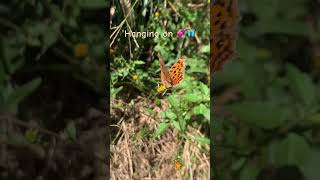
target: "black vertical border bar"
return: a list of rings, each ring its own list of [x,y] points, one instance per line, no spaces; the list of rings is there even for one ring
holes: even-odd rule
[[[216,180],[218,179],[216,163],[215,150],[216,149],[214,141],[215,140],[214,135],[213,129],[214,125],[213,118],[214,120],[214,114],[213,110],[214,106],[214,82],[214,73],[211,69],[209,72],[210,72],[210,179],[212,180]],[[215,37],[212,37],[211,32],[212,24],[214,20],[212,16],[213,13],[211,13],[213,5],[214,4],[216,3],[216,0],[211,0],[210,7],[210,51],[209,67],[210,67],[212,54],[213,46],[212,48],[213,44],[212,45],[211,40]]]
[[[216,180],[218,176],[217,172],[216,159],[215,153],[216,147],[214,141],[215,140],[214,135],[213,128],[214,124],[213,120],[214,118],[214,114],[213,110],[214,106],[214,100],[213,96],[214,92],[213,87],[214,89],[214,78],[213,73],[210,73],[210,179],[212,180]]]
[[[110,3],[111,5],[110,1],[106,1],[107,4],[106,15],[105,19],[107,23],[106,24],[106,69],[106,75],[107,79],[106,86],[107,86],[106,99],[107,104],[106,111],[107,111],[106,114],[106,140],[105,138],[106,144],[106,163],[107,167],[106,171],[106,180],[109,180],[110,178],[111,171],[110,166],[110,142],[111,144],[110,135],[110,90],[110,81],[111,77],[110,70],[110,60],[111,62],[110,55]]]

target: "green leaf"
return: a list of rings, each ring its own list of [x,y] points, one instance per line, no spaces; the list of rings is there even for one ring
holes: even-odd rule
[[[155,115],[155,111],[153,109],[149,108],[145,108],[145,110],[148,114],[152,116]]]
[[[72,141],[76,141],[76,129],[74,121],[71,121],[67,124],[66,131],[69,137]]]
[[[170,124],[165,122],[162,123],[161,122],[156,130],[156,132],[154,134],[154,138],[161,136],[164,132],[165,133],[168,128],[169,128]]]
[[[269,150],[271,162],[277,166],[294,165],[300,167],[305,161],[308,158],[311,151],[309,145],[306,140],[302,137],[296,134],[290,133],[284,140],[270,144]]]
[[[211,126],[210,129],[211,132],[214,132],[214,136],[224,133],[225,133],[225,131],[223,127],[223,123],[222,122],[224,121],[220,120],[219,120],[215,118],[214,121],[214,125]]]
[[[134,61],[134,64],[139,65],[145,64],[145,62],[140,60],[136,60],[138,61]]]
[[[28,37],[27,41],[30,46],[33,46],[37,47],[41,45],[41,43],[38,37]]]
[[[287,118],[287,111],[276,106],[271,104],[267,104],[262,102],[242,102],[244,103],[240,103],[229,106],[231,112],[241,120],[252,125],[254,125],[260,128],[267,129],[272,129],[276,128],[280,126],[284,123]]]
[[[47,29],[47,25],[43,22],[37,21],[33,21],[29,24],[27,24],[26,31],[32,36],[39,36],[41,34],[45,33]]]
[[[44,48],[50,47],[52,45],[58,40],[58,33],[52,29],[53,27],[49,28],[48,27],[46,31],[43,35]]]
[[[116,96],[123,88],[123,86],[121,86],[117,88],[111,88],[111,97],[116,97]]]
[[[38,134],[37,130],[32,129],[28,129],[25,133],[25,137],[28,142],[33,143],[37,140],[37,134]]]
[[[174,120],[173,119],[172,124],[177,130],[181,131],[182,130],[179,122]]]
[[[145,128],[141,128],[143,129],[140,129],[136,135],[136,139],[140,139],[138,140],[145,138],[147,134],[147,129]]]
[[[300,72],[296,67],[290,64],[287,67],[288,78],[289,80],[289,85],[291,90],[294,94],[296,96],[306,105],[310,105],[314,103],[316,98],[315,92],[315,88],[310,77],[304,73]]]
[[[312,123],[318,125],[320,125],[320,113],[315,113],[317,114],[313,114],[308,117],[307,120]]]
[[[155,103],[157,106],[161,106],[161,100],[157,98],[155,99]]]
[[[63,13],[61,9],[55,4],[51,3],[49,7],[50,8],[50,12],[51,12],[53,17],[57,20],[57,22],[61,23],[65,21],[66,18]]]
[[[208,86],[201,82],[200,84],[199,82],[199,86],[204,96],[210,96],[210,90]]]
[[[238,136],[240,135],[236,133],[238,132],[237,131],[235,127],[233,126],[228,127],[230,128],[224,129],[222,133],[224,134],[225,138],[225,142],[227,145],[231,145],[232,146],[236,145]],[[245,142],[240,142],[243,144],[245,144]],[[248,147],[247,149],[249,149]]]
[[[195,94],[185,94],[184,97],[186,101],[193,102],[199,102],[199,98],[200,100],[199,95]]]
[[[202,46],[202,48],[200,50],[201,53],[209,53],[210,51],[210,46],[209,45],[206,45]]]
[[[243,180],[256,180],[259,172],[259,169],[254,165],[249,162],[244,166],[244,167],[240,173],[240,178],[238,179]]]
[[[37,78],[19,87],[15,88],[11,94],[9,94],[8,99],[8,104],[7,104],[9,108],[8,110],[14,112],[16,111],[16,108],[19,103],[26,97],[30,95],[40,84],[41,82],[41,78]]]
[[[161,117],[166,118],[173,120],[177,118],[177,115],[170,110],[167,111],[159,113],[161,114]]]
[[[176,95],[171,95],[173,96],[169,96],[168,99],[169,102],[173,108],[178,108],[180,104],[180,101]]]
[[[292,35],[307,36],[308,30],[306,25],[305,22],[294,21],[286,19],[264,19],[259,21],[258,21],[253,25],[244,29],[244,32],[249,36],[253,38],[257,38],[265,34],[276,33],[280,34],[279,33],[283,34]]]
[[[320,159],[320,150],[316,149],[313,149],[312,152],[310,152],[309,158],[305,160],[305,162],[304,164],[300,166],[303,173],[306,177],[306,179],[311,180],[318,180],[320,176],[320,171],[318,170]]]
[[[255,63],[251,63],[247,62],[249,63],[245,63],[247,70],[245,73],[247,77],[252,77],[250,78],[243,78],[241,85],[241,89],[246,99],[257,100],[262,99],[263,95],[263,90],[265,89],[266,83],[266,79],[265,81],[266,75],[266,74],[264,70],[260,67],[262,65]]]
[[[193,109],[193,113],[196,114],[204,114],[208,109],[204,104],[200,104],[200,105],[194,107]]]
[[[243,157],[239,158],[236,162],[232,164],[231,169],[233,171],[237,171],[242,168],[244,164],[245,164],[247,159]]]
[[[210,139],[206,137],[203,137],[197,136],[192,138],[194,139],[194,140],[201,144],[206,144],[210,145]]]
[[[194,107],[193,109],[193,113],[197,115],[198,114],[202,115],[208,119],[209,121],[210,117],[210,112],[209,108],[204,105],[205,104],[201,104],[199,105]]]

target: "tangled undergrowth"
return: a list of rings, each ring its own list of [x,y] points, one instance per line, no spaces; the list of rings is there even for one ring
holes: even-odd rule
[[[161,112],[166,110],[155,105],[141,97],[140,97],[135,100],[134,110],[129,107],[123,109],[113,108],[111,114],[113,119],[120,119],[114,128],[118,133],[114,141],[111,146],[111,169],[111,179],[182,179],[187,176],[197,177],[197,179],[207,179],[209,175],[209,145],[201,145],[202,147],[195,141],[182,141],[177,138],[179,133],[176,129],[171,128],[167,131],[158,139],[146,138],[148,136],[148,132],[154,132],[158,124],[165,121],[160,115]],[[189,127],[186,132],[187,136],[201,136],[202,132],[198,129]],[[175,160],[178,154],[181,156],[183,166],[180,170],[175,168]],[[154,114],[152,115],[145,112],[145,107],[147,106],[152,107]],[[168,102],[165,99],[161,100],[162,108],[168,108],[169,106]],[[124,102],[112,102],[116,104],[124,104]]]

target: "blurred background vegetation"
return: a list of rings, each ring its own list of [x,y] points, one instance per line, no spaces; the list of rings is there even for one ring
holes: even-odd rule
[[[0,173],[1,179],[105,179],[107,151],[105,144],[105,122],[109,102],[105,96],[108,89],[105,62],[105,47],[110,47],[106,42],[105,28],[107,3],[103,0],[33,1],[21,1],[13,0],[0,5],[0,124]],[[239,0],[241,19],[238,30],[239,36],[237,43],[238,57],[226,65],[222,72],[214,74],[212,83],[213,99],[211,126],[211,139],[214,162],[211,167],[219,179],[300,179],[315,180],[319,178],[318,163],[320,159],[319,139],[320,105],[319,85],[320,62],[320,4],[318,0]],[[140,97],[154,100],[154,106],[161,106],[155,95],[159,74],[159,64],[153,52],[161,52],[166,61],[167,65],[171,65],[181,54],[188,54],[186,78],[179,87],[165,96],[173,110],[162,113],[161,118],[165,120],[158,130],[146,133],[160,137],[171,127],[179,132],[186,127],[201,127],[195,142],[208,145],[208,83],[207,72],[209,25],[198,20],[205,17],[205,7],[192,5],[206,3],[201,1],[183,2],[185,4],[174,6],[181,17],[167,4],[165,9],[161,2],[139,1],[136,5],[138,14],[132,21],[136,31],[145,30],[148,24],[150,29],[162,31],[163,27],[156,22],[167,22],[166,28],[173,31],[188,23],[191,27],[196,26],[198,35],[201,35],[201,45],[191,39],[187,47],[187,38],[181,45],[177,39],[170,41],[161,38],[137,43],[144,46],[136,51],[132,41],[131,56],[129,47],[123,48],[128,40],[122,37],[115,48],[111,48],[110,53],[113,58],[111,82],[111,97],[127,103],[120,103],[119,109],[131,110],[137,102],[131,100]],[[148,129],[140,128],[136,137],[150,138],[145,133]],[[112,18],[117,26],[125,18],[121,15]],[[143,112],[152,116],[153,110],[144,105]],[[112,121],[116,124],[121,116],[121,111]],[[118,1],[111,2],[122,11],[121,6]],[[201,101],[195,99],[199,94],[203,95]],[[177,124],[177,116],[185,125]],[[182,142],[188,142],[185,136],[181,135]],[[180,91],[191,96],[179,95]],[[195,119],[198,124],[190,123]],[[203,146],[198,149],[206,151]]]
[[[49,0],[41,1],[22,1],[15,0],[0,3],[0,9],[0,124],[1,149],[0,156],[0,179],[105,179],[107,167],[105,163],[107,158],[106,143],[106,115],[109,102],[106,97],[107,92],[106,49],[106,9],[108,4],[103,0],[96,0],[92,1],[82,0],[54,1]]]
[[[320,157],[320,149],[319,145],[320,135],[319,127],[320,123],[320,86],[319,82],[320,58],[320,2],[316,0],[240,0],[239,5],[241,16],[241,20],[238,28],[239,36],[237,43],[238,55],[232,62],[226,64],[223,71],[213,75],[214,86],[212,94],[213,104],[210,108],[213,110],[212,125],[213,157],[215,162],[211,166],[216,169],[217,179],[238,179],[242,180],[265,179],[300,179],[315,180],[320,178],[318,164]]]

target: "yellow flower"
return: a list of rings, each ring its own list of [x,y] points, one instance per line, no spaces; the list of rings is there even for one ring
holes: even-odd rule
[[[175,168],[176,170],[180,170],[183,166],[183,164],[181,160],[180,159],[176,159],[175,162]]]
[[[158,85],[157,92],[160,93],[161,93],[166,90],[166,87],[164,85],[160,85],[159,87]]]
[[[155,17],[159,17],[160,15],[160,13],[159,12],[155,12]]]
[[[139,79],[139,76],[135,74],[133,77],[133,80],[136,81]]]
[[[257,56],[260,58],[265,58],[266,59],[271,57],[271,53],[268,49],[262,48],[258,48],[256,52],[257,52]]]
[[[87,56],[88,55],[88,51],[89,47],[88,49],[88,44],[84,43],[79,43],[75,45],[74,49],[74,53],[75,57],[79,58],[83,58]]]
[[[38,131],[33,129],[28,129],[25,133],[25,137],[28,142],[33,143],[37,140],[38,135]]]

